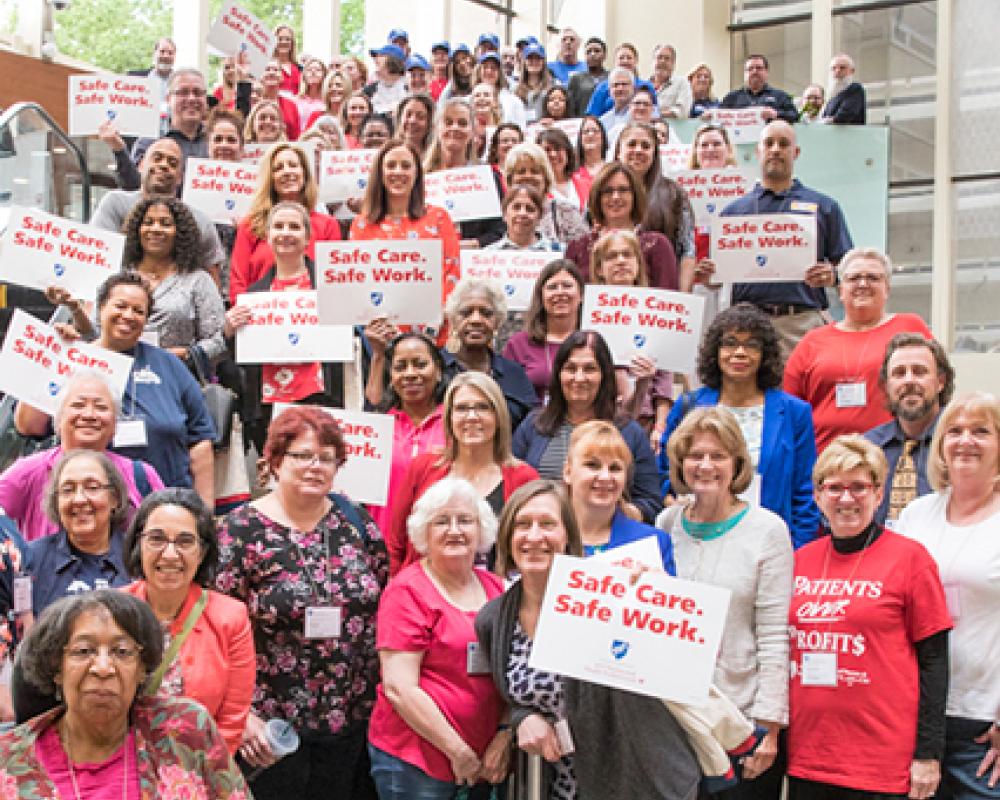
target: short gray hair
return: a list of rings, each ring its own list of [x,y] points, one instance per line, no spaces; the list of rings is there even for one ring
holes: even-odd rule
[[[63,453],[53,469],[44,492],[43,507],[50,520],[59,527],[63,527],[60,519],[58,489],[62,473],[67,465],[78,458],[85,457],[97,461],[105,474],[106,481],[111,487],[110,491],[118,501],[111,514],[110,525],[112,532],[122,527],[129,517],[129,496],[126,483],[116,467],[105,453],[91,450],[77,449]]]
[[[170,76],[168,83],[168,94],[173,93],[176,83],[181,77],[190,76],[194,76],[198,78],[207,89],[207,83],[203,74],[200,70],[192,67],[183,67],[173,71]]]
[[[871,259],[879,262],[884,272],[887,284],[888,285],[891,281],[893,269],[891,260],[888,255],[877,248],[867,247],[856,247],[848,251],[842,258],[837,267],[839,277],[842,280],[847,269],[854,261],[865,259]]]
[[[529,158],[542,168],[547,182],[546,191],[550,190],[555,182],[555,177],[545,151],[536,142],[524,141],[511,148],[504,163],[504,176],[509,185],[513,185],[511,181],[510,174],[522,158]]]
[[[619,66],[615,66],[610,71],[608,75],[607,82],[609,89],[617,74],[623,75],[629,78],[634,84],[635,74],[623,67]]]
[[[100,383],[107,391],[113,407],[116,419],[120,418],[121,406],[120,399],[105,376],[94,370],[81,370],[72,374],[65,385],[61,402],[53,418],[53,427],[57,432],[61,424],[64,409],[77,387],[82,383],[93,381]]]
[[[78,618],[88,611],[103,610],[110,614],[116,625],[141,647],[140,656],[146,676],[155,671],[161,661],[163,652],[163,632],[148,603],[124,592],[112,588],[65,596],[47,607],[31,629],[18,649],[17,662],[25,681],[50,699],[57,696],[58,685],[56,679],[62,668],[63,653]],[[137,695],[141,693],[143,680],[137,688]]]
[[[469,482],[461,478],[446,477],[431,486],[415,503],[407,521],[407,531],[414,548],[420,555],[426,555],[428,548],[427,531],[433,517],[448,502],[455,499],[467,501],[475,510],[479,523],[479,539],[476,550],[483,553],[488,552],[495,542],[498,525],[495,515],[489,505]]]
[[[452,327],[456,326],[459,310],[466,299],[471,296],[483,297],[488,300],[493,307],[497,321],[498,328],[506,317],[507,313],[506,297],[502,288],[496,281],[480,278],[471,277],[462,279],[454,288],[447,298],[445,305],[445,315]]]

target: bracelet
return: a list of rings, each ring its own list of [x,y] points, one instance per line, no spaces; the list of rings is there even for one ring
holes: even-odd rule
[[[511,725],[508,723],[499,723],[497,727],[497,732],[507,731],[511,731]]]

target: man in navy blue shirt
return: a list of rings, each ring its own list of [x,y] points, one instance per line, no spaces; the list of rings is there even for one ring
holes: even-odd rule
[[[817,262],[807,269],[802,282],[738,283],[733,285],[732,302],[751,302],[770,316],[779,336],[783,353],[786,357],[805,333],[828,322],[826,288],[836,285],[836,266],[853,244],[843,212],[835,200],[805,186],[793,176],[794,162],[800,152],[793,127],[786,122],[777,119],[764,127],[757,149],[762,178],[749,193],[729,204],[722,213],[726,216],[761,214],[796,213],[812,215],[816,220]]]
[[[721,102],[720,107],[730,109],[746,108],[759,106],[763,108],[763,117],[766,122],[776,119],[782,119],[790,123],[797,122],[798,112],[790,95],[783,91],[767,85],[769,66],[766,56],[755,54],[746,59],[744,71],[745,86],[728,93]]]
[[[892,528],[901,510],[909,501],[932,491],[926,472],[933,435],[942,409],[951,399],[954,389],[954,370],[942,346],[936,340],[928,340],[922,334],[906,332],[895,335],[887,347],[879,378],[893,420],[869,430],[863,435],[883,450],[888,462],[883,499],[875,515],[875,521]],[[897,469],[905,448],[913,462],[916,475],[896,477]]]
[[[563,85],[568,85],[571,76],[575,73],[584,71],[588,68],[585,63],[580,61],[578,55],[581,39],[573,28],[567,27],[560,32],[560,46],[558,58],[548,64],[548,68],[558,82]]]

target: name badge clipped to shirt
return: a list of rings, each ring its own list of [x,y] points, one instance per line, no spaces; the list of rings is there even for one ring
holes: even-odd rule
[[[803,686],[832,687],[837,686],[837,654],[828,652],[804,652],[802,655],[800,680]]]
[[[960,585],[952,583],[945,583],[943,586],[947,609],[953,621],[958,621],[961,617],[962,606],[961,599],[961,589]]]
[[[490,663],[483,649],[478,641],[467,643],[467,675],[486,675],[490,674]]]
[[[856,408],[867,406],[866,389],[866,384],[863,382],[845,382],[836,384],[836,408]]]
[[[32,589],[32,580],[30,576],[23,576],[14,578],[13,585],[13,611],[17,614],[22,614],[29,613],[33,610]]]
[[[145,422],[142,418],[118,418],[113,443],[113,447],[145,447],[148,443]]]
[[[340,638],[342,625],[342,608],[338,606],[309,606],[305,608],[304,627],[304,635],[306,639],[321,639]]]

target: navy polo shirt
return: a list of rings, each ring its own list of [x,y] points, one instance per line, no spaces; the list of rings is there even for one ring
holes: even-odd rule
[[[755,107],[768,107],[775,110],[779,118],[791,123],[797,122],[799,113],[790,95],[784,91],[765,84],[759,92],[753,92],[745,86],[727,93],[721,102],[721,107],[727,109],[737,109]]]
[[[777,193],[766,189],[758,182],[749,193],[729,203],[721,214],[724,216],[787,213],[811,214],[816,217],[817,251],[817,262],[828,261],[835,265],[854,246],[840,205],[832,198],[807,187],[794,178],[788,191]],[[824,309],[829,307],[825,289],[808,287],[804,282],[775,282],[771,283],[738,283],[733,285],[732,302],[749,302],[757,305],[768,304],[793,304],[811,308]]]
[[[537,394],[524,369],[520,364],[491,351],[491,376],[496,382],[504,395],[511,419],[511,431],[515,430],[532,409],[537,406]],[[465,371],[464,367],[459,363],[455,355],[442,348],[441,353],[445,365],[444,378],[448,383],[458,374]]]
[[[32,589],[33,611],[36,616],[45,608],[63,597],[102,588],[113,588],[128,585],[132,580],[124,566],[122,556],[123,533],[117,532],[112,534],[109,549],[106,553],[97,555],[82,552],[72,547],[65,530],[33,541],[28,546],[27,571],[32,577],[33,584]]]
[[[202,394],[201,388],[188,369],[175,355],[140,341],[133,350],[124,354],[133,356],[134,362],[121,403],[122,414],[125,418],[138,417],[145,422],[147,446],[112,447],[114,451],[133,460],[143,460],[152,465],[167,487],[191,487],[193,482],[190,470],[189,448],[203,440],[215,441],[216,431]]]
[[[882,449],[888,462],[888,469],[885,480],[885,489],[883,499],[875,514],[874,521],[883,526],[888,514],[891,496],[891,489],[898,461],[902,454],[906,438],[897,420],[893,419],[889,422],[871,429],[863,434],[865,438]],[[917,497],[933,492],[928,480],[927,469],[933,435],[940,415],[939,414],[918,439],[912,454],[917,475]]]

